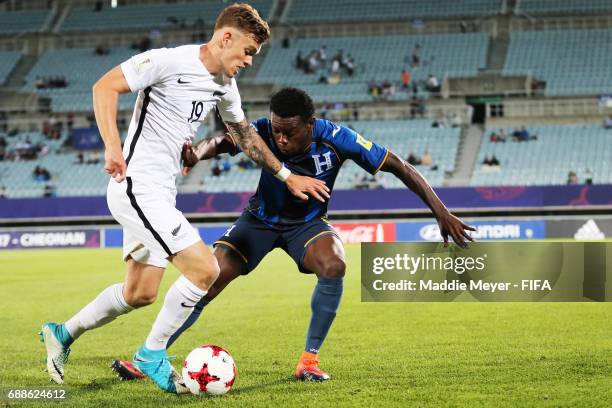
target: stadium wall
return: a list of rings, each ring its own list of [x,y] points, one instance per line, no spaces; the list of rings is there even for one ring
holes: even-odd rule
[[[525,240],[558,239],[597,240],[612,237],[612,215],[592,217],[521,218],[506,218],[483,220],[466,220],[478,230],[473,235],[478,241],[495,240]],[[60,248],[120,248],[122,244],[123,234],[119,226],[106,227],[102,226],[88,227],[49,227],[0,229],[0,250]],[[402,221],[344,222],[337,222],[333,224],[345,244],[354,244],[365,242],[441,242],[438,226],[434,221],[416,222],[401,220]],[[197,225],[203,241],[212,243],[224,234],[231,224]]]
[[[444,203],[453,210],[522,210],[561,209],[596,208],[606,210],[612,208],[612,185],[570,186],[460,187],[438,187],[436,191]],[[39,221],[51,219],[111,220],[105,196],[85,197],[28,198],[0,200],[0,221],[6,224],[18,221]],[[336,190],[329,206],[330,214],[345,215],[366,214],[421,213],[429,211],[418,197],[404,189],[385,189],[381,190]],[[218,218],[238,215],[247,205],[252,192],[242,193],[210,193],[180,194],[177,198],[177,208],[190,217]]]

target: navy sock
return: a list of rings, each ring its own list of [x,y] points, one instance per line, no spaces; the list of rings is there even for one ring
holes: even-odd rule
[[[203,308],[210,302],[203,297],[195,306],[192,313],[190,315],[180,328],[170,337],[167,344],[168,349],[182,333],[193,325],[198,319],[203,309]]]
[[[343,278],[319,278],[314,290],[311,301],[312,316],[308,330],[305,351],[312,353],[318,353],[321,346],[334,320],[341,298],[343,290]]]

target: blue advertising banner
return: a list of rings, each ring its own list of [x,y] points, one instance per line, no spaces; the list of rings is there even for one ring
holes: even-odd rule
[[[101,149],[104,147],[103,142],[100,135],[97,127],[93,127],[89,128],[73,128],[71,135],[71,139],[73,148],[80,150],[84,150]]]
[[[209,245],[213,243],[225,233],[229,227],[229,225],[222,226],[211,226],[199,227],[198,230],[204,242]],[[121,228],[105,228],[103,247],[110,248],[115,248],[122,247],[123,243],[123,232]]]
[[[508,240],[531,239],[541,239],[546,238],[546,222],[541,220],[505,220],[503,221],[477,221],[469,222],[469,225],[474,226],[477,231],[470,234],[478,241],[489,240]],[[397,223],[396,235],[397,241],[418,242],[418,241],[437,242],[442,241],[438,225],[434,222],[427,223]]]
[[[88,229],[76,229],[74,230],[51,230],[29,231],[6,231],[0,232],[0,250],[21,249],[56,248],[100,248],[100,230]]]

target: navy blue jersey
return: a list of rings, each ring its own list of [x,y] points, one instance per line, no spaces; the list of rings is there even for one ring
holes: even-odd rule
[[[366,139],[351,129],[323,119],[316,119],[313,130],[311,147],[302,154],[290,157],[282,154],[277,147],[272,134],[271,121],[266,118],[261,118],[251,123],[276,157],[293,173],[323,180],[331,191],[342,163],[346,160],[352,160],[371,174],[378,172],[387,158],[388,150]],[[250,200],[247,210],[263,222],[274,227],[292,226],[325,216],[327,212],[327,202],[323,203],[311,197],[306,201],[300,199],[291,194],[285,184],[268,171],[262,170],[257,190]],[[237,145],[236,153],[241,151]]]

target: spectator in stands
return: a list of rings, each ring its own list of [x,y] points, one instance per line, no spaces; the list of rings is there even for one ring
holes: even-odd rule
[[[498,133],[494,131],[490,133],[490,138],[489,138],[491,143],[496,143],[500,142],[502,143],[506,142],[506,135],[504,129],[500,129]]]
[[[222,165],[222,171],[225,172],[229,172],[231,169],[231,164],[227,158],[223,160]]]
[[[101,160],[100,157],[100,153],[97,151],[92,151],[89,155],[89,157],[86,163],[89,164],[99,164]]]
[[[85,163],[84,156],[83,152],[78,152],[76,158],[75,164],[83,164]]]
[[[360,113],[359,110],[359,105],[356,103],[354,103],[352,107],[352,119],[358,122]]]
[[[237,165],[241,170],[248,170],[256,168],[254,162],[249,159],[245,156],[243,155]]]
[[[574,171],[570,171],[568,174],[567,183],[569,185],[574,185],[579,183],[577,175]]]
[[[48,145],[42,142],[39,142],[35,147],[36,152],[39,158],[47,155],[50,151],[50,149]]]
[[[419,90],[418,89],[418,85],[416,81],[413,81],[412,84],[412,99],[417,99],[418,97]]]
[[[462,123],[462,119],[457,113],[453,113],[450,120],[451,127],[455,128],[460,127],[462,126],[463,122]]]
[[[395,93],[395,88],[391,82],[387,80],[384,80],[382,84],[382,94],[384,98],[387,98],[394,95]]]
[[[418,115],[422,118],[424,118],[426,108],[424,104],[421,100],[415,99],[411,101],[410,105],[410,109],[411,119],[413,119]]]
[[[51,176],[48,170],[45,168],[41,166],[37,165],[34,170],[33,173],[33,177],[35,181],[40,182],[45,182],[49,180],[50,180]]]
[[[68,131],[72,131],[74,124],[74,118],[75,116],[73,112],[69,112],[67,115],[67,118],[66,123]],[[120,118],[123,119],[123,118],[124,117]]]
[[[305,64],[306,62],[302,54],[302,52],[303,51],[299,50],[296,55],[295,60],[295,67],[299,70],[305,71]]]
[[[441,87],[440,83],[438,79],[435,75],[431,74],[429,74],[425,84],[425,89],[430,92],[435,93],[439,93],[441,89]]]
[[[406,159],[409,164],[414,166],[415,165],[419,165],[421,164],[421,160],[415,155],[413,151],[411,151],[407,157],[407,159]]]
[[[420,164],[424,166],[432,166],[433,164],[433,159],[430,152],[426,149],[421,157],[421,162]]]
[[[43,195],[45,197],[51,197],[55,196],[55,186],[54,186],[50,183],[46,183],[48,184],[45,184]]]
[[[354,61],[351,55],[349,54],[344,64],[345,69],[348,76],[353,76],[354,72]]]
[[[307,74],[314,73],[319,67],[319,63],[317,57],[317,52],[313,50],[310,54],[307,61],[307,68],[306,72]]]
[[[519,129],[514,131],[512,135],[512,139],[515,141],[524,142],[531,140],[537,140],[537,135],[533,135],[529,133],[525,126],[523,126]]]
[[[6,188],[3,184],[1,187],[0,185],[0,199],[4,199],[7,198],[7,193]]]
[[[437,128],[447,128],[448,126],[447,118],[443,115],[440,115],[433,121],[432,126],[432,127]]]
[[[213,176],[217,177],[221,175],[222,171],[221,165],[220,164],[220,160],[217,158],[214,163],[211,170],[212,172],[212,176]]]
[[[364,174],[361,179],[357,178],[357,182],[355,184],[355,189],[369,190],[385,188],[376,178],[376,175]]]
[[[401,81],[402,85],[401,86],[402,90],[408,90],[410,83],[410,75],[409,73],[405,68],[402,72],[401,77]]]
[[[108,55],[110,52],[109,48],[107,46],[100,44],[98,45],[97,45],[94,51],[95,53],[95,55],[101,56]]]
[[[381,87],[378,82],[374,79],[372,79],[369,84],[368,88],[370,95],[376,98],[380,95],[382,90]]]
[[[411,59],[410,57],[411,65],[414,69],[415,68],[420,66],[420,54],[419,56],[420,50],[420,44],[417,43],[413,49],[411,53]]]
[[[493,154],[490,160],[490,165],[493,166],[500,166],[500,162],[499,161],[495,155],[496,154]]]
[[[318,49],[318,60],[319,60],[322,67],[325,68],[327,63],[327,54],[326,45],[324,45]]]
[[[4,156],[6,155],[6,148],[8,144],[3,136],[0,136],[0,161],[4,160]]]
[[[585,183],[587,185],[592,185],[593,183],[593,175],[592,171],[588,168],[587,168],[584,173]]]
[[[15,146],[16,159],[18,160],[22,159],[27,160],[31,160],[36,158],[36,151],[29,138],[26,138],[25,140],[17,142]]]
[[[43,78],[37,75],[35,78],[35,80],[34,84],[36,89],[43,89],[47,87]]]

